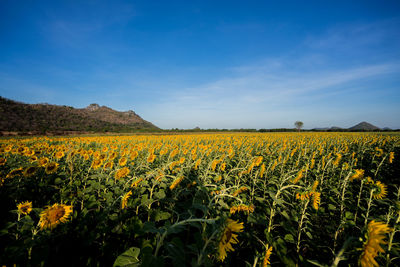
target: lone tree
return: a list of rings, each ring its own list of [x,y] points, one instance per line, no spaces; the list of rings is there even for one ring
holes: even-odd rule
[[[300,131],[303,126],[304,123],[301,121],[296,121],[294,124],[297,130]]]

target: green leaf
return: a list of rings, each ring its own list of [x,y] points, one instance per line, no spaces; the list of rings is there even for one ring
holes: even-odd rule
[[[333,204],[329,204],[328,207],[328,209],[333,211],[336,210],[336,206],[332,205]]]
[[[139,266],[140,261],[138,257],[140,253],[140,249],[136,247],[132,247],[120,255],[118,256],[113,265],[114,267],[121,266]]]
[[[285,210],[281,212],[282,217],[283,216],[288,220],[290,220],[290,218],[287,212]]]
[[[157,222],[163,220],[165,220],[171,217],[171,214],[167,212],[162,211],[158,211],[158,209],[155,214],[155,221]]]
[[[286,234],[284,238],[285,240],[289,242],[294,243],[294,237],[290,234]]]
[[[165,191],[161,189],[161,190],[155,193],[154,194],[155,199],[162,199],[166,197]]]

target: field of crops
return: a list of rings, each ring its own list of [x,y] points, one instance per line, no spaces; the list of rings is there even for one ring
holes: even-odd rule
[[[400,135],[365,133],[290,133],[252,134],[233,133],[226,134],[169,135],[159,136],[105,136],[93,137],[6,139],[0,139],[0,265],[23,266],[169,266],[265,266],[269,265],[304,266],[358,266],[399,266],[400,218]]]

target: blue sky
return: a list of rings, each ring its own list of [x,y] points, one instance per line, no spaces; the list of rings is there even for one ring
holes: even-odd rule
[[[0,1],[0,96],[28,103],[48,103],[82,108],[94,102],[121,111],[132,109],[147,120],[162,128],[267,128],[292,127],[295,120],[302,120],[306,128],[333,126],[349,127],[362,121],[367,121],[380,127],[400,128],[400,1],[175,1]]]

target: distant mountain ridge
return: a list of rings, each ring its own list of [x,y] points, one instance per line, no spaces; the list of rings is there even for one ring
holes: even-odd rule
[[[376,126],[364,121],[365,122],[361,122],[349,128],[343,128],[335,126],[328,128],[330,127],[320,128],[315,128],[312,130],[321,131],[371,131],[380,130],[382,129]],[[381,130],[389,130],[391,130],[390,129],[386,127]]]
[[[362,122],[356,125],[349,128],[349,130],[364,130],[368,131],[375,130],[380,130],[380,128],[369,123],[364,121],[365,122]]]
[[[79,109],[68,106],[62,106],[47,104],[27,104],[0,97],[0,131],[35,132],[74,131],[95,132],[129,132],[141,129],[159,129],[155,125],[143,119],[132,110],[121,112],[117,111],[105,106],[101,106],[97,104],[91,104],[85,108]]]

